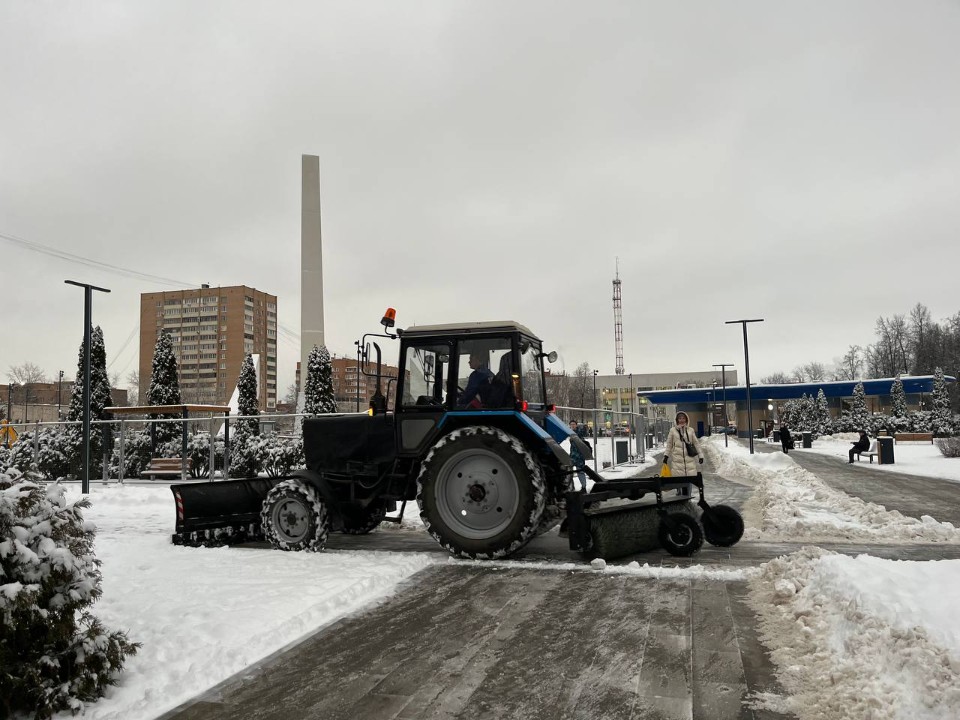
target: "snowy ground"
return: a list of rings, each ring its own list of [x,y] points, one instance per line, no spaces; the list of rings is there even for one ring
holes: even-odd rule
[[[350,551],[301,554],[243,548],[183,548],[170,545],[174,504],[167,488],[94,485],[88,516],[99,528],[95,549],[103,563],[104,595],[93,611],[111,628],[124,629],[143,647],[105,699],[87,708],[87,718],[153,718],[317,628],[389,596],[399,582],[438,559],[424,554]],[[592,571],[630,573],[642,577],[713,577],[726,580],[748,579],[765,642],[771,649],[788,697],[756,698],[759,705],[788,710],[803,718],[960,718],[960,618],[952,609],[952,600],[960,594],[960,560],[905,562],[837,555],[809,547],[756,568],[738,569],[694,567],[685,569],[595,563]],[[960,543],[958,530],[934,520],[915,521],[832,490],[780,453],[750,455],[736,442],[725,450],[719,437],[703,443],[723,473],[755,487],[748,520],[748,540],[820,541]],[[897,453],[897,471],[908,471],[910,455],[918,468],[940,466],[930,445]],[[385,527],[377,532],[423,532],[413,510],[402,528]],[[637,466],[609,473],[620,478],[640,470]],[[565,571],[584,565],[542,564]],[[836,450],[845,453],[845,441],[835,441]],[[78,487],[70,486],[68,495],[78,497]],[[597,447],[602,461],[605,442]]]

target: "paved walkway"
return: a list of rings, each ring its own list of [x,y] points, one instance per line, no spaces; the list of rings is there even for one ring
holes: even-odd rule
[[[584,562],[555,532],[537,538],[503,565],[445,562],[424,571],[403,585],[389,601],[323,629],[291,649],[249,669],[164,717],[186,720],[297,718],[357,718],[411,720],[431,718],[530,718],[772,720],[785,716],[749,707],[755,692],[779,693],[772,666],[755,634],[753,613],[745,604],[746,586],[743,582],[652,580],[635,576],[547,570],[531,562]],[[923,481],[800,451],[791,455],[834,487],[912,515],[929,513],[928,502],[947,508],[960,507],[960,484]],[[726,568],[752,566],[797,549],[800,544],[743,542],[730,549],[707,547],[693,559],[676,558],[660,550],[621,560],[666,566],[705,565]],[[366,536],[332,535],[328,548],[430,552],[445,560],[447,553],[422,532],[376,532]],[[960,556],[960,546],[820,544],[840,552],[917,560]],[[746,484],[707,474],[707,500],[739,506],[751,492]]]

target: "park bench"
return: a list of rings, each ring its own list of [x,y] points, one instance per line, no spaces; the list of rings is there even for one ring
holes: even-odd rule
[[[152,458],[149,463],[146,469],[140,473],[140,477],[148,477],[152,480],[159,476],[162,477],[181,477],[183,470],[181,458],[177,457],[175,458]],[[187,457],[185,471],[188,475],[192,467],[192,459]]]
[[[895,439],[898,443],[903,442],[928,442],[933,443],[933,433],[901,433],[899,432],[895,434]]]
[[[878,455],[877,441],[873,440],[869,449],[869,450],[854,453],[859,461],[862,455],[867,456],[871,464],[872,464],[874,457]]]

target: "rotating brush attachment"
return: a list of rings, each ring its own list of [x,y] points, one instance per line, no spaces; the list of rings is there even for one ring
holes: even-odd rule
[[[649,551],[661,547],[659,536],[661,516],[656,505],[633,505],[610,508],[602,508],[592,513],[588,511],[587,518],[592,545],[589,555],[609,560]],[[690,502],[667,503],[664,507],[670,513],[678,512],[697,517],[696,506]]]

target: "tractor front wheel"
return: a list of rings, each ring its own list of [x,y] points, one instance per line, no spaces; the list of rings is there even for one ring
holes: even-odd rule
[[[330,522],[327,510],[315,488],[297,479],[287,479],[274,486],[267,495],[262,505],[261,516],[262,527],[265,537],[275,548],[290,551],[318,551],[323,549],[329,533]]]
[[[472,426],[454,431],[437,442],[423,462],[418,480],[417,500],[423,522],[430,535],[455,555],[468,558],[493,559],[507,556],[521,547],[535,534],[544,511],[546,487],[541,466],[517,438],[497,428],[486,426]]]

